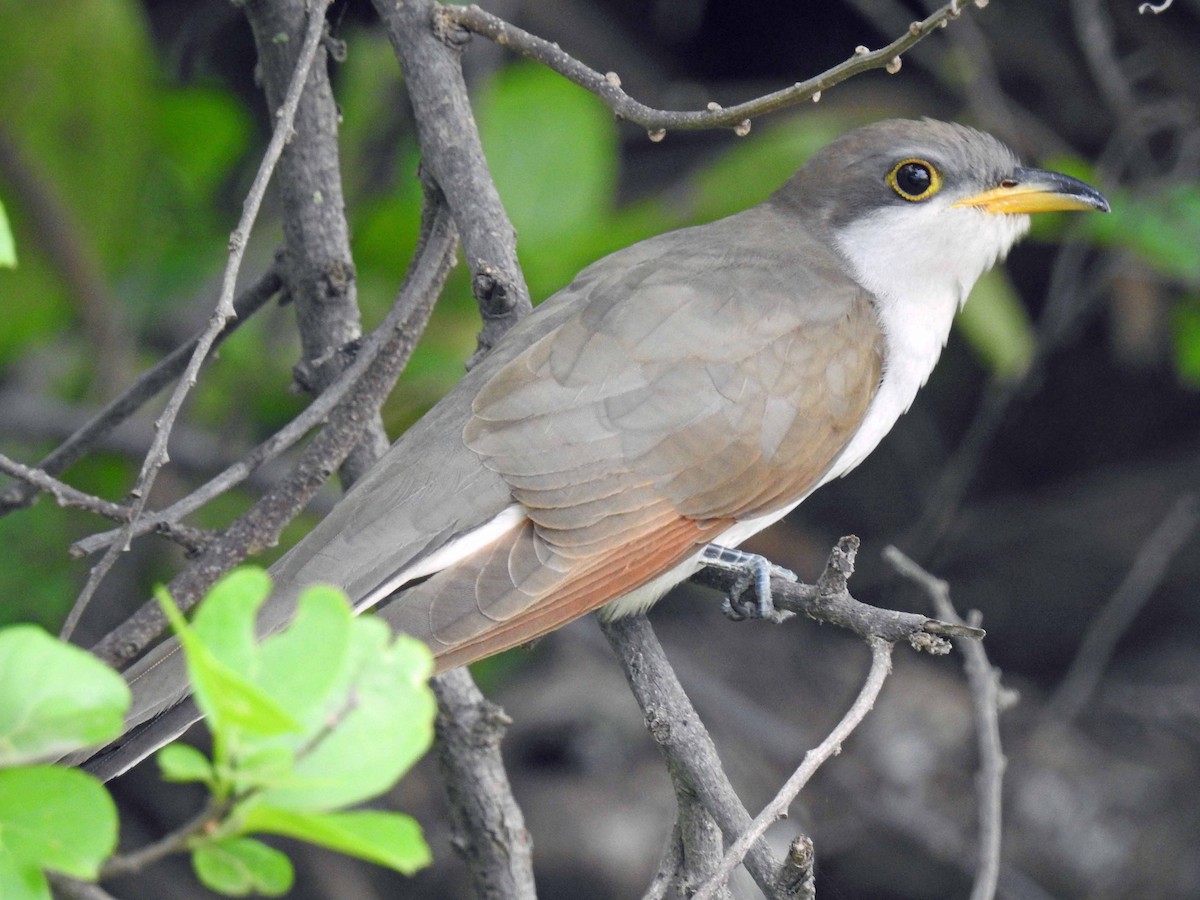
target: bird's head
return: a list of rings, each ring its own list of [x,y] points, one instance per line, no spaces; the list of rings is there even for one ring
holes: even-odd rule
[[[990,135],[962,125],[925,119],[882,121],[853,130],[823,148],[776,193],[775,201],[793,208],[845,258],[861,282],[876,294],[921,291],[951,292],[961,303],[977,278],[1006,253],[1029,228],[1029,214],[1059,210],[1109,210],[1108,202],[1098,191],[1076,178],[1045,170],[1023,167],[1012,150]]]

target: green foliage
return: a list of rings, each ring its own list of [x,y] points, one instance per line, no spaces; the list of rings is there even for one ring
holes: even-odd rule
[[[984,275],[977,283],[956,321],[961,333],[989,371],[999,378],[1014,379],[1021,377],[1029,367],[1036,345],[1034,329],[1029,317],[1005,271],[1000,267]]]
[[[0,894],[7,900],[49,900],[50,895],[43,871],[55,871],[75,878],[94,879],[98,874],[100,865],[115,849],[117,841],[117,819],[115,806],[104,787],[94,777],[72,769],[43,765],[0,770]]]
[[[0,684],[8,688],[0,692],[0,766],[11,766],[55,758],[74,750],[102,743],[120,734],[123,717],[130,703],[129,689],[119,675],[85,651],[58,641],[35,625],[17,625],[0,630]]]
[[[1171,333],[1174,350],[1174,361],[1177,374],[1183,382],[1194,387],[1200,388],[1200,295],[1191,295],[1175,307],[1171,320]]]
[[[15,268],[17,264],[17,259],[15,243],[10,224],[3,202],[0,200],[0,268]]]
[[[0,822],[0,895],[8,900],[40,900],[51,897],[44,872],[53,871],[78,878],[95,879],[101,863],[114,851],[117,840],[117,818],[114,803],[98,780],[84,772],[48,765],[29,765],[37,761],[54,759],[67,752],[102,743],[119,735],[131,698],[122,678],[84,651],[54,639],[35,625],[17,625],[0,630],[0,768]]]
[[[1112,192],[1112,211],[1109,215],[1090,217],[1089,234],[1100,244],[1120,247],[1132,251],[1156,271],[1166,277],[1191,286],[1200,286],[1200,254],[1196,251],[1200,238],[1200,186],[1191,183],[1170,185],[1153,194],[1137,196],[1122,192]]]
[[[277,856],[257,843],[239,840],[253,833],[274,833],[299,838],[409,873],[428,863],[429,854],[417,824],[407,817],[384,812],[342,812],[343,807],[368,800],[388,790],[430,746],[436,705],[426,682],[432,672],[432,656],[420,642],[403,636],[393,638],[386,624],[373,618],[355,618],[342,592],[318,585],[302,593],[292,625],[260,643],[254,639],[255,615],[271,589],[269,578],[261,569],[245,568],[229,574],[214,587],[189,626],[167,598],[159,598],[180,639],[198,703],[214,736],[213,762],[191,748],[169,747],[159,754],[159,765],[168,780],[203,782],[230,810],[219,826],[192,841],[194,868],[209,887],[234,892],[287,890]]]
[[[334,813],[303,812],[256,803],[246,814],[244,830],[283,835],[316,844],[390,868],[405,874],[411,874],[431,863],[431,857],[417,822],[407,816],[370,810]]]
[[[201,883],[213,890],[230,896],[246,896],[252,894],[280,896],[290,891],[294,878],[294,871],[288,856],[253,838],[228,838],[222,840],[205,842],[196,848],[192,855],[193,868]]]

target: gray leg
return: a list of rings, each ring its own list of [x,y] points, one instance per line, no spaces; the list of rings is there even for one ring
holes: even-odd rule
[[[771,593],[770,582],[772,575],[796,582],[797,577],[794,573],[770,562],[763,556],[711,543],[704,548],[702,559],[704,565],[737,573],[738,578],[723,602],[722,609],[726,616],[736,621],[748,618],[759,618],[778,623],[792,616],[792,612],[779,610],[775,607]],[[752,601],[743,599],[743,594],[752,587],[754,596]]]

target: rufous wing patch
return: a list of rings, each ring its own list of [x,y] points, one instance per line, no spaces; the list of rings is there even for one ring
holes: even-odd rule
[[[475,661],[533,640],[640,587],[698,552],[700,548],[732,524],[730,520],[699,521],[680,516],[585,558],[560,556],[540,538],[536,524],[527,521],[495,542],[404,592],[380,610],[380,615],[398,629],[426,642],[434,653],[438,672]]]

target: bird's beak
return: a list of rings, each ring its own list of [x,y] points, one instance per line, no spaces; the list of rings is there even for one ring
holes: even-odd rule
[[[1111,211],[1107,199],[1095,189],[1081,180],[1055,172],[1029,168],[1018,168],[996,187],[955,201],[952,205],[956,207],[978,207],[990,213],[1025,214],[1069,210],[1088,210]]]

